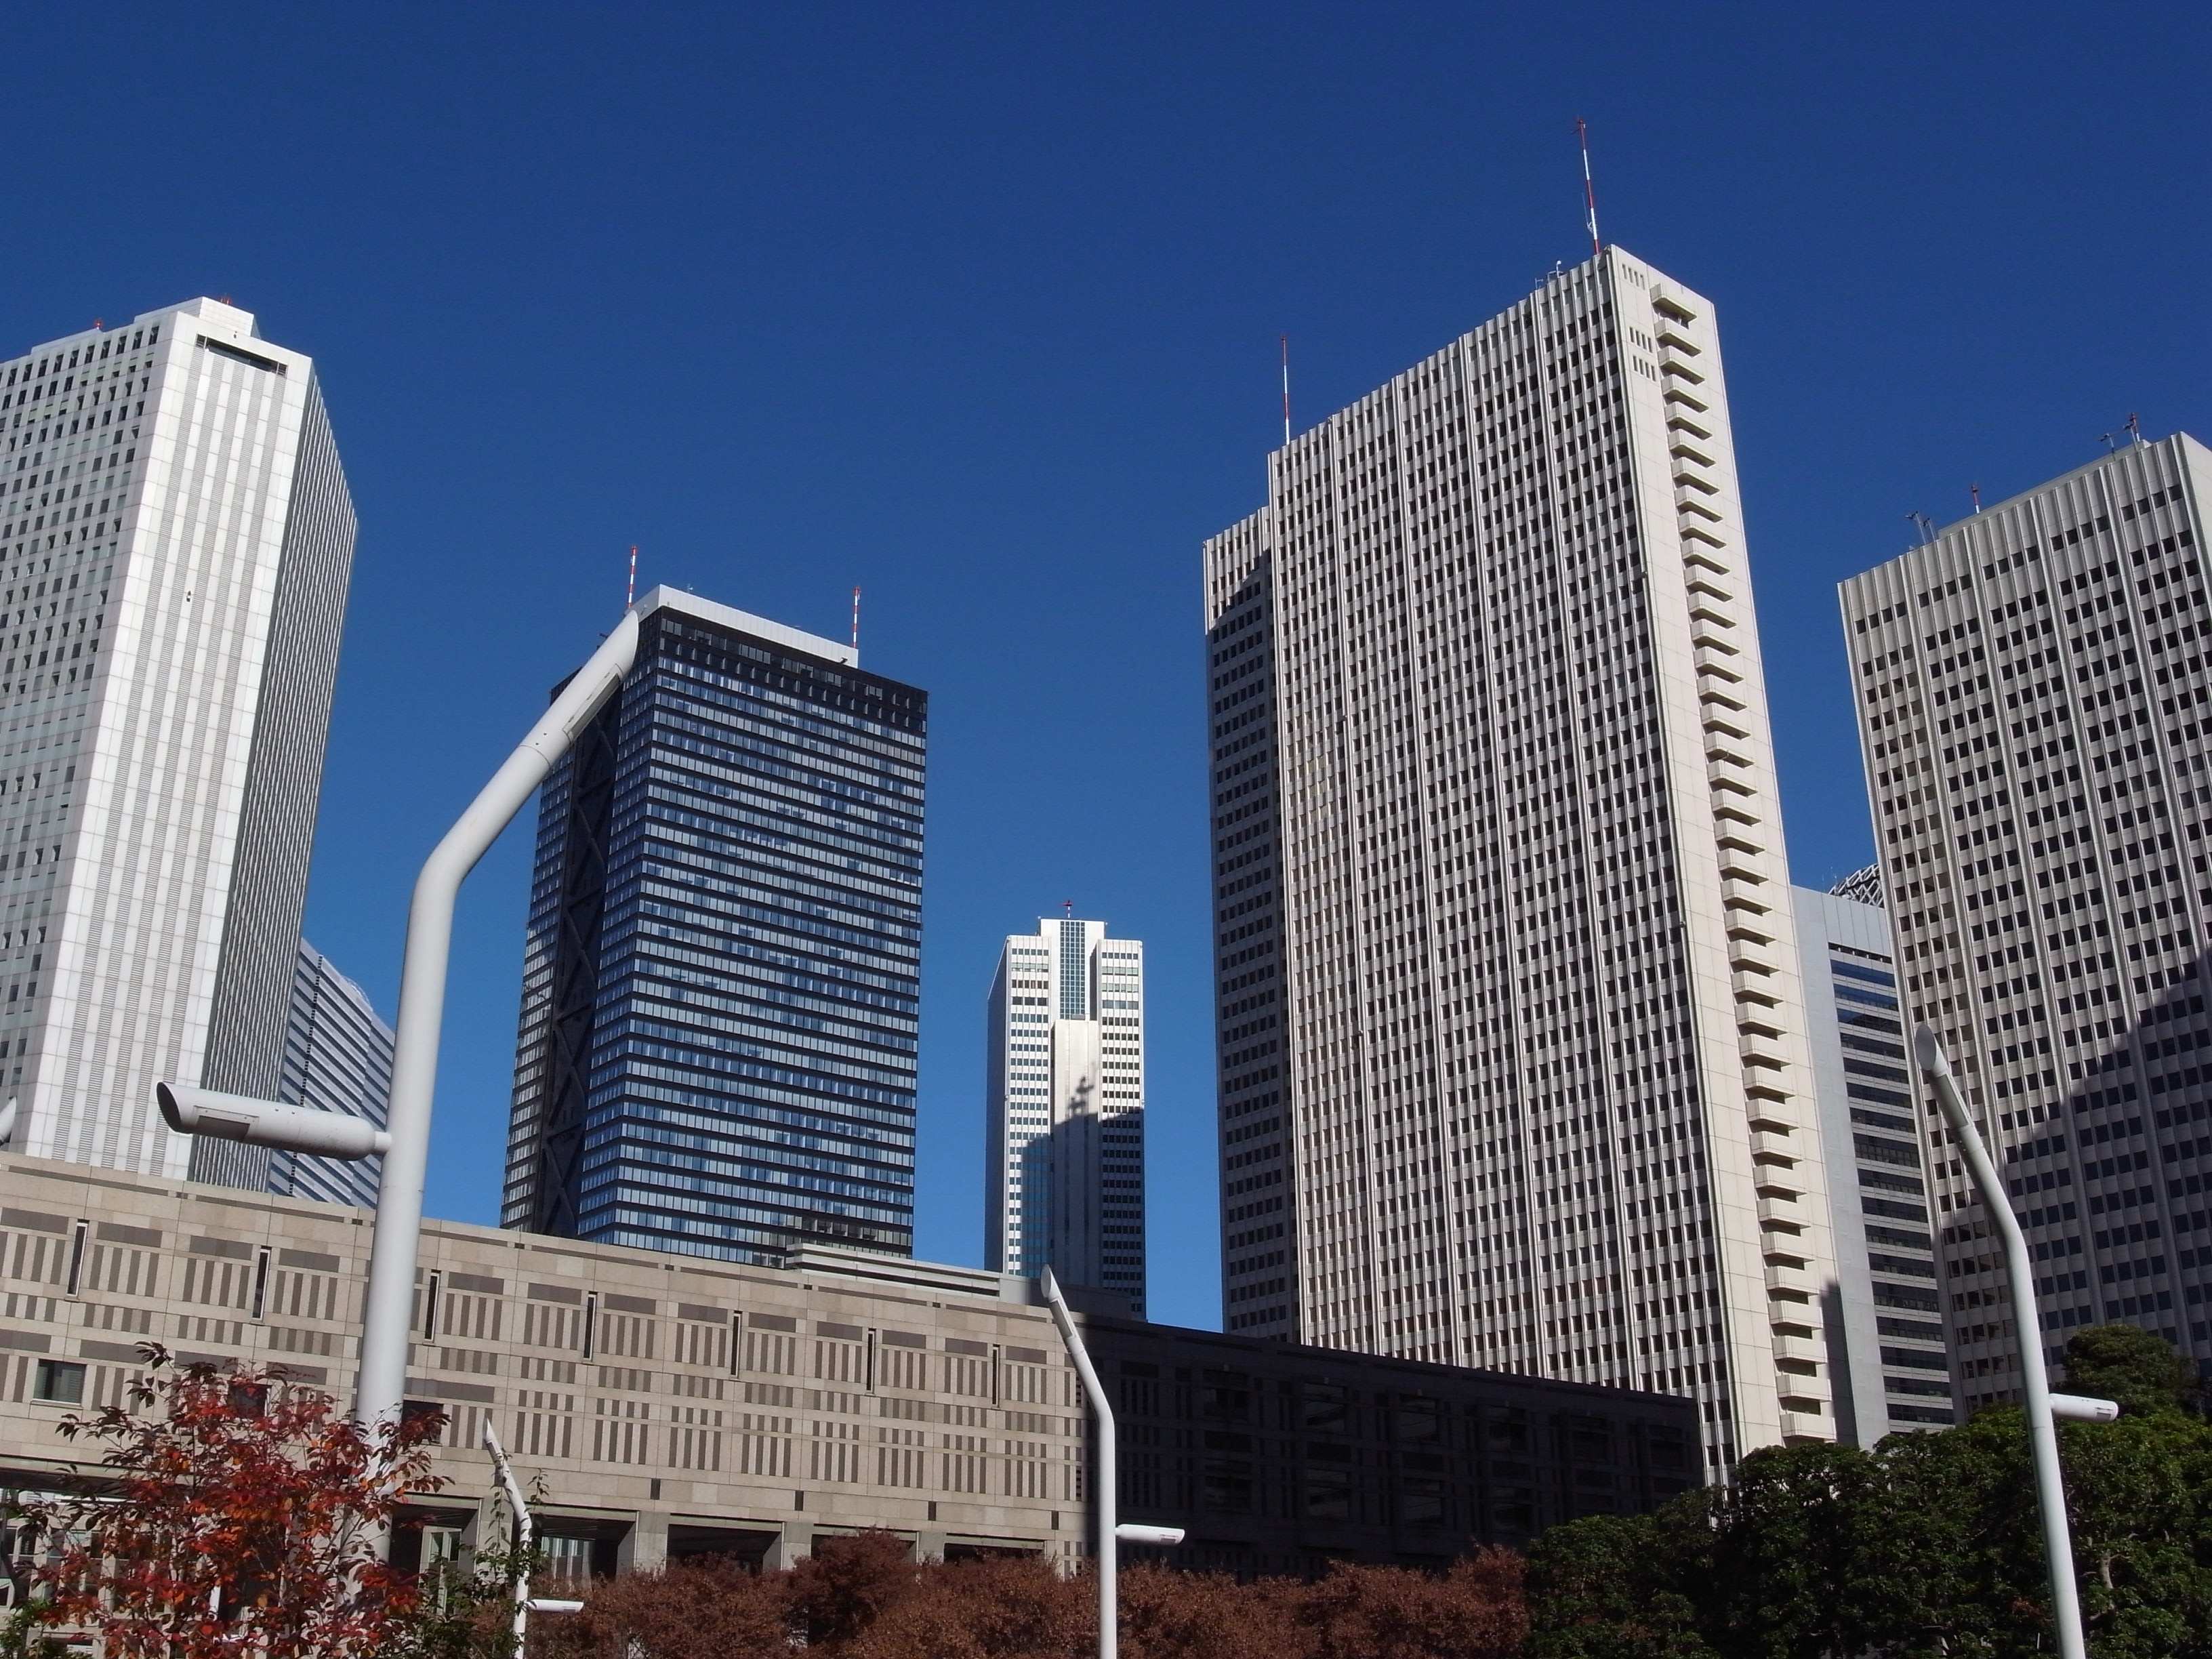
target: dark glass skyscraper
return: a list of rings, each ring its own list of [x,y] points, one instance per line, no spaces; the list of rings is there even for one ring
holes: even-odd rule
[[[926,693],[860,671],[850,648],[665,586],[643,598],[638,660],[623,689],[544,783],[540,806],[502,1223],[512,1227],[736,1261],[768,1261],[810,1239],[907,1254],[911,1249]]]

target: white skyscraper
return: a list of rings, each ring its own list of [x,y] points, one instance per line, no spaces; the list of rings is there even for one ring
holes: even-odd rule
[[[20,1111],[12,1146],[33,1155],[258,1187],[268,1178],[267,1152],[167,1133],[152,1103],[153,1083],[167,1078],[274,1099],[281,1089],[301,920],[354,538],[355,517],[310,359],[258,338],[250,313],[203,298],[56,340],[0,366],[0,1085]]]
[[[2167,1338],[2202,1368],[2212,1362],[2212,1073],[2205,951],[2212,933],[2212,582],[2205,564],[2212,450],[2181,434],[2133,443],[1950,526],[1840,588],[1883,877],[1894,927],[1905,1018],[1936,1028],[2003,1172],[2034,1256],[2042,1324],[2054,1353],[2078,1326],[2124,1321]],[[1988,1218],[1928,1102],[1921,1113],[1960,1403],[1968,1410],[2017,1395],[2019,1343]]]
[[[988,1266],[1035,1277],[1048,1264],[1063,1282],[1121,1291],[1140,1316],[1145,1306],[1143,957],[1140,941],[1107,938],[1104,922],[1045,918],[1036,933],[1008,937],[990,996],[987,1085]]]
[[[1267,505],[1206,546],[1226,1325],[1233,1331],[1697,1396],[1714,1468],[1759,1444],[1836,1434],[1820,1303],[1834,1277],[1799,966],[1718,338],[1711,302],[1616,248],[1606,250],[1308,432],[1271,457]]]

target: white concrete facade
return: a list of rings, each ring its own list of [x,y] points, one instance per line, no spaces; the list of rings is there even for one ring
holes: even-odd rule
[[[353,535],[353,517],[308,357],[259,338],[250,313],[200,298],[47,343],[0,367],[0,764],[4,873],[0,873],[0,1088],[19,1105],[15,1148],[46,1157],[176,1177],[195,1168],[194,1142],[167,1132],[151,1103],[155,1080],[177,1079],[275,1096]],[[252,1185],[266,1175],[259,1165],[202,1173]]]
[[[1695,1396],[1713,1468],[1759,1445],[1836,1434],[1820,1305],[1834,1277],[1798,960],[1721,356],[1711,302],[1616,248],[1569,271],[1274,454],[1266,507],[1206,544],[1227,1329]]]
[[[987,1263],[994,1269],[1035,1277],[1048,1264],[1066,1283],[1117,1291],[1141,1316],[1145,1303],[1144,1111],[1144,958],[1141,941],[1109,937],[1104,922],[1047,917],[1034,933],[1007,937],[988,1001],[987,1059]]]

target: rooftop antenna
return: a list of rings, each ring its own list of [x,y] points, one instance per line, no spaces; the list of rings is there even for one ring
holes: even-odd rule
[[[2127,417],[2125,424],[2134,443],[2141,447],[2144,442],[2140,428],[2139,417],[2136,412],[2130,411]]]
[[[1290,375],[1286,332],[1279,336],[1281,353],[1281,386],[1284,441],[1286,447],[1291,442],[1292,435],[1290,386]]]
[[[2108,453],[2116,451],[2118,432],[2114,430],[2100,434],[2100,440],[2106,442]]]
[[[859,640],[861,587],[856,584],[852,590],[851,646],[857,657]]]
[[[1061,902],[1066,919],[1073,920],[1073,903],[1072,899],[1064,899]]]
[[[638,550],[636,544],[632,544],[629,550],[628,580],[626,592],[625,611],[634,609]]]
[[[1970,484],[1970,491],[1972,499],[1974,514],[1979,514],[1982,509],[1981,506],[1978,483]]]
[[[1601,254],[1595,198],[1594,184],[1589,155],[1586,121],[1578,116],[1576,124],[1584,176],[1587,226],[1592,243],[1594,256]]]
[[[1935,528],[1932,521],[1923,513],[1913,511],[1905,515],[1920,531],[1922,537],[1921,545],[1928,545],[1935,540]]]

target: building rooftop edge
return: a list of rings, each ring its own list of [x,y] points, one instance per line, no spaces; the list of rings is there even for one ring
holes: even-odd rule
[[[782,624],[668,585],[656,585],[637,601],[636,608],[641,618],[663,609],[672,610],[820,658],[842,666],[859,668],[859,654],[853,647]]]
[[[1917,544],[1843,579],[1838,586],[1845,587],[1929,548],[1953,533],[2108,465],[2135,448],[2158,449],[2172,443],[2202,450],[2207,447],[2185,429],[2177,428],[2163,438],[2116,447],[2106,453],[2021,490],[1936,528],[1929,542]]]

